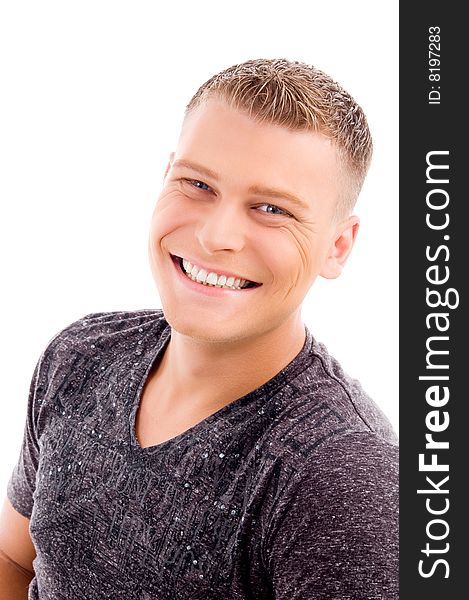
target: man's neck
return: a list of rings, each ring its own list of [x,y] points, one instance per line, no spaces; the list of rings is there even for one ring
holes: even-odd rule
[[[202,342],[172,330],[170,341],[154,375],[153,390],[163,413],[183,412],[191,410],[207,413],[214,412],[238,398],[256,389],[274,376],[292,360],[302,349],[305,339],[305,328],[300,315],[295,315],[290,322],[284,323],[281,327],[251,339],[226,344]]]

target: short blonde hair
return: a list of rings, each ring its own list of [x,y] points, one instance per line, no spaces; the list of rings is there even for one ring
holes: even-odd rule
[[[213,76],[200,87],[186,107],[186,116],[210,97],[218,97],[234,108],[245,112],[257,121],[280,125],[291,130],[320,132],[331,139],[337,150],[344,177],[343,194],[338,200],[337,213],[341,215],[350,213],[356,202],[370,164],[372,152],[372,140],[364,112],[352,97],[328,75],[313,66],[301,62],[284,59],[256,59],[232,66]]]

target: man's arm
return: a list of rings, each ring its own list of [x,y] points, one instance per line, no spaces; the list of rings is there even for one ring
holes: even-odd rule
[[[265,539],[264,559],[276,600],[398,600],[398,472],[397,447],[380,441],[371,432],[346,435],[324,444],[304,465],[301,475],[279,507],[273,527]]]
[[[5,499],[0,515],[0,599],[5,600],[25,600],[28,596],[28,587],[34,575],[32,563],[36,555],[35,549],[29,533],[29,520],[14,509],[9,500]]]

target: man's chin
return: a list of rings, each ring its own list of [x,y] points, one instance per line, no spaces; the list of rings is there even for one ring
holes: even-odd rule
[[[163,313],[172,330],[183,336],[190,338],[196,342],[210,344],[235,344],[246,340],[252,336],[252,331],[248,330],[245,323],[236,326],[232,319],[228,320],[224,317],[223,322],[217,323],[216,319],[211,319],[210,322],[197,322],[195,315],[182,314],[181,308],[172,309],[168,307],[163,307]]]

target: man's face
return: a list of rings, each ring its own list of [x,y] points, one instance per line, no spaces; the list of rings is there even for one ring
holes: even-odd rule
[[[329,140],[323,135],[309,132],[294,132],[276,125],[260,124],[219,100],[210,99],[186,117],[176,151],[171,156],[162,190],[153,214],[149,239],[149,259],[167,320],[176,331],[199,340],[229,342],[256,337],[273,330],[283,331],[298,318],[304,297],[317,276],[334,277],[339,273],[331,255],[341,250],[338,237],[344,226],[334,222],[333,215],[339,193],[339,175],[336,153]],[[350,247],[357,227],[356,222],[350,237]],[[243,280],[250,283],[242,288]],[[184,272],[191,269],[191,277]]]

